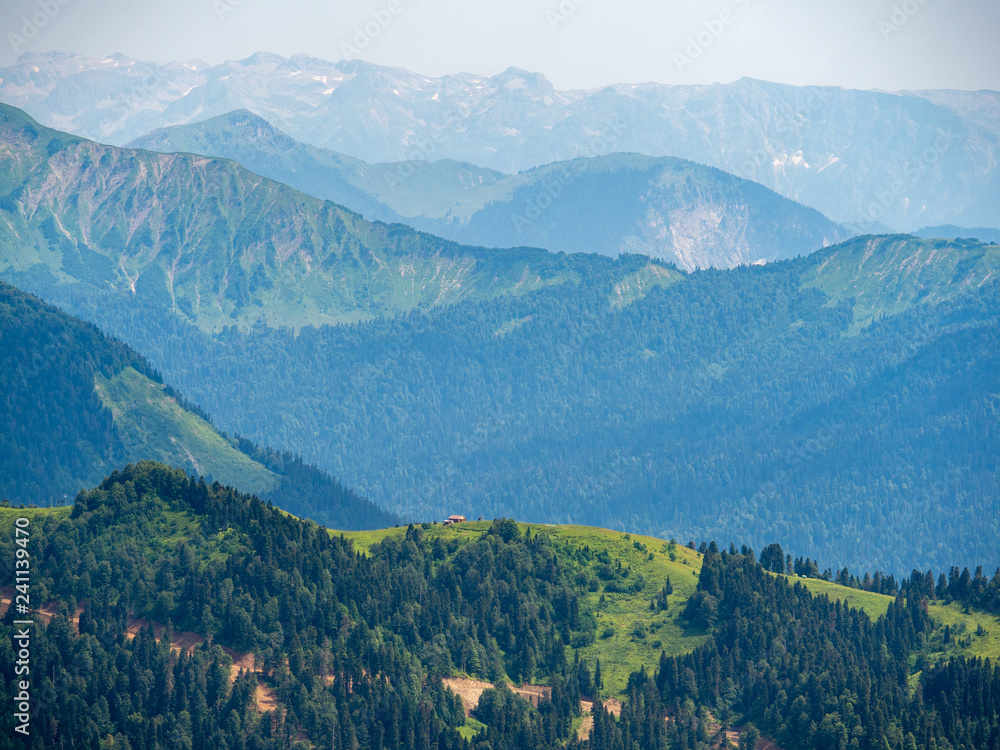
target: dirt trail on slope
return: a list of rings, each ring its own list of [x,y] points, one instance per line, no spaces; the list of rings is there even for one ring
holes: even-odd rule
[[[262,713],[277,708],[278,702],[274,689],[262,681],[261,670],[255,666],[254,654],[239,652],[223,646],[223,651],[234,661],[230,671],[230,684],[234,683],[241,670],[247,671],[255,675],[257,680],[256,696],[257,708]],[[189,654],[198,646],[206,642],[204,637],[196,633],[188,631],[175,631],[171,636],[171,649],[178,653],[182,651]],[[125,637],[130,640],[134,639],[142,629],[152,626],[155,639],[161,642],[165,628],[164,624],[140,618],[129,619]],[[32,611],[47,627],[58,610],[58,601],[52,601]],[[2,618],[13,601],[16,590],[12,587],[4,587],[0,592],[0,618]],[[84,603],[80,602],[71,621],[78,632],[80,615],[84,609]]]
[[[709,721],[708,730],[711,737],[721,740],[722,726],[711,712],[709,712]],[[728,729],[725,734],[729,741],[735,746],[739,745],[740,737],[747,727],[744,726],[735,726]],[[758,741],[755,750],[781,750],[783,749],[770,739],[762,737]]]
[[[461,698],[467,717],[477,707],[482,694],[487,689],[496,687],[493,683],[464,678],[444,678],[441,682]],[[551,687],[545,686],[525,684],[520,687],[510,686],[511,691],[529,701],[536,708],[542,700],[549,700],[551,696]]]
[[[484,690],[496,687],[493,683],[465,678],[444,678],[442,683],[459,696],[462,701],[466,716],[470,716],[477,706]],[[510,686],[511,691],[529,701],[536,708],[542,700],[551,700],[551,687],[526,684],[519,687]],[[593,727],[593,717],[589,715],[593,712],[593,700],[582,699],[580,706],[585,717],[578,731],[579,740],[587,740]],[[616,716],[620,716],[622,709],[622,703],[614,698],[603,700],[604,709]]]
[[[584,719],[579,728],[577,735],[579,740],[585,741],[589,739],[589,734],[593,728],[594,720],[592,715],[594,703],[589,700],[581,700],[581,711],[584,715]],[[617,717],[621,715],[622,705],[617,699],[608,699],[603,701],[604,709]]]

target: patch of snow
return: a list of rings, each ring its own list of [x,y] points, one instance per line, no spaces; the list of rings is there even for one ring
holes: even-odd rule
[[[839,157],[837,157],[831,154],[822,166],[818,167],[816,171],[822,171],[840,161]]]

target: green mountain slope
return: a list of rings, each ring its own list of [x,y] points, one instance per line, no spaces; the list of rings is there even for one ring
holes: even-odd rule
[[[129,366],[109,379],[97,373],[95,386],[101,401],[111,412],[129,460],[153,460],[183,468],[195,474],[209,476],[229,486],[239,486],[248,492],[265,495],[276,488],[281,481],[278,475],[239,450],[235,444],[218,433],[208,421],[184,408],[166,393],[162,386]]]
[[[353,326],[287,332],[260,330],[211,338],[166,323],[149,308],[78,307],[110,329],[150,342],[158,364],[230,429],[257,439],[290,445],[386,506],[414,519],[440,519],[459,507],[469,516],[517,516],[527,521],[584,523],[668,538],[717,538],[760,546],[779,533],[800,554],[897,572],[936,566],[967,556],[1000,565],[993,540],[999,533],[996,417],[998,388],[996,248],[952,243],[932,255],[933,245],[900,236],[851,242],[796,261],[736,270],[667,275],[662,286],[643,281],[642,296],[626,305],[616,278]],[[883,283],[861,288],[849,266],[870,254],[867,265],[882,264]]]
[[[381,307],[338,306],[330,286],[310,297],[331,271],[283,275],[272,283],[333,307],[322,322],[386,314],[349,325],[309,326],[289,307],[264,308],[265,292],[231,304],[236,320],[204,300],[198,278],[235,278],[248,269],[265,280],[274,269],[235,239],[221,243],[239,262],[197,252],[196,234],[180,253],[191,265],[176,268],[192,314],[173,303],[168,286],[123,283],[74,281],[53,258],[76,258],[61,241],[34,246],[52,265],[22,262],[10,231],[1,274],[126,340],[217,419],[221,428],[267,445],[285,445],[403,517],[433,520],[460,504],[472,515],[591,524],[670,538],[721,538],[760,546],[779,533],[797,553],[898,572],[969,557],[1000,565],[994,540],[1000,533],[997,429],[997,253],[991,246],[897,236],[854,240],[793,261],[684,274],[643,257],[471,250],[446,244],[469,261],[469,275],[434,298],[434,305],[414,309],[389,293]],[[130,182],[110,183],[117,162],[143,166],[127,173],[142,182],[160,162],[193,175],[203,166],[231,175],[234,192],[258,196],[270,190],[293,224],[314,223],[316,201],[217,160],[107,149],[107,167],[96,170],[107,203],[136,222],[143,217]],[[6,147],[30,168],[24,191],[11,190],[8,226],[29,237],[45,209],[62,167],[96,145],[76,142],[64,149]],[[173,177],[155,183],[183,209],[161,224],[172,232],[215,215],[234,220],[226,190],[193,191]],[[394,234],[412,250],[415,270],[438,263],[436,239],[352,218],[354,230]],[[347,253],[327,259],[343,284],[369,277],[365,258],[385,263],[384,256]],[[360,249],[360,235],[319,228],[317,234]],[[147,268],[165,268],[162,252]]]
[[[820,747],[824,731],[853,733],[879,747],[917,723],[936,744],[913,744],[920,748],[968,745],[967,737],[989,736],[1000,715],[1000,704],[989,691],[978,700],[957,700],[968,690],[1000,683],[1000,674],[975,654],[992,652],[1000,619],[982,610],[938,620],[954,606],[952,588],[928,601],[920,572],[887,598],[825,582],[768,574],[749,550],[691,549],[602,529],[517,524],[511,520],[341,535],[282,513],[257,499],[150,461],[120,470],[77,498],[71,509],[0,509],[0,530],[14,531],[17,518],[28,518],[27,542],[19,546],[11,533],[0,538],[0,554],[7,560],[23,545],[33,564],[29,598],[40,615],[31,637],[34,703],[31,727],[44,747],[84,748],[93,742],[141,747],[151,735],[193,747],[336,747],[463,750],[567,748],[590,701],[595,701],[591,747],[614,749],[620,733],[647,736],[637,746],[657,750],[717,746],[723,723],[751,722],[792,750]],[[494,683],[468,710],[448,688],[467,678]],[[988,605],[1000,611],[1000,573],[987,585],[955,579],[954,592],[981,589]],[[0,647],[0,697],[11,699],[16,652]],[[11,643],[14,614],[5,591],[0,643]],[[509,680],[539,696],[531,706],[503,687]],[[604,714],[615,700],[620,720]],[[861,599],[866,611],[843,604]]]
[[[851,298],[854,302],[855,324],[866,325],[875,317],[899,314],[919,303],[935,304],[956,298],[968,291],[977,289],[1000,276],[1000,246],[984,244],[974,240],[921,240],[908,236],[893,237],[866,237],[854,239],[822,254],[804,278],[806,286],[814,286],[827,293],[832,304]]]
[[[205,330],[262,322],[269,325],[288,326],[363,320],[378,315],[528,291],[575,278],[586,263],[536,250],[491,251],[470,249],[396,225],[374,224],[349,211],[248,172],[231,161],[181,155],[164,155],[104,146],[43,128],[17,109],[0,106],[0,272],[20,286],[77,285],[80,293],[100,290],[147,298]]]
[[[0,390],[6,396],[0,404],[0,421],[8,427],[0,434],[0,496],[19,503],[66,503],[78,490],[123,464],[151,458],[271,498],[294,511],[330,524],[372,528],[394,522],[394,518],[339,485],[335,480],[291,455],[262,450],[254,444],[220,434],[206,418],[177,397],[143,358],[124,345],[103,336],[95,329],[0,281]]]
[[[188,152],[233,159],[256,172],[320,198],[340,203],[374,220],[403,221],[431,233],[467,244],[504,247],[530,245],[557,252],[642,253],[692,270],[696,267],[725,267],[804,254],[847,237],[848,233],[815,211],[781,197],[758,184],[682,159],[619,154],[564,161],[509,175],[450,160],[373,164],[297,142],[252,113],[243,110],[193,124],[160,129],[132,142],[130,146],[166,153]]]

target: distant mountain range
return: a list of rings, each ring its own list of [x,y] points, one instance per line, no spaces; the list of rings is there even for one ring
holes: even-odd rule
[[[511,176],[465,163],[446,160],[373,164],[296,141],[246,109],[194,124],[161,129],[133,141],[128,146],[166,153],[184,152],[233,159],[254,172],[288,184],[321,199],[334,201],[375,220],[402,222],[457,242],[493,247],[534,246],[556,252],[639,253],[677,264],[680,268],[721,267],[793,257],[847,238],[851,233],[817,212],[781,197],[759,184],[681,159],[616,154],[556,163]]]
[[[492,77],[461,74],[436,78],[359,61],[333,63],[301,55],[286,59],[266,52],[211,67],[201,62],[154,64],[117,55],[103,60],[62,53],[28,54],[0,72],[0,100],[23,108],[46,125],[119,145],[158,128],[203,120],[249,108],[297,140],[371,162],[450,159],[508,173],[579,157],[624,152],[689,159],[759,182],[786,197],[817,209],[836,222],[865,225],[875,221],[899,230],[946,223],[974,226],[995,224],[1000,213],[1000,93],[933,91],[892,93],[789,86],[745,78],[730,84],[687,86],[620,84],[590,91],[557,91],[543,76],[514,68]]]

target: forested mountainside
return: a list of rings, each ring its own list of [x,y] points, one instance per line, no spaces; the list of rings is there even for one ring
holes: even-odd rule
[[[363,555],[345,537],[289,516],[254,498],[155,463],[145,462],[115,472],[94,489],[80,493],[71,509],[0,509],[0,523],[11,533],[18,517],[30,519],[31,601],[45,603],[32,636],[32,747],[247,748],[335,747],[362,750],[577,748],[636,750],[700,750],[722,743],[724,729],[739,726],[748,745],[761,732],[788,750],[846,747],[862,750],[996,750],[1000,745],[1000,672],[977,652],[999,620],[983,615],[976,633],[951,630],[919,573],[875,616],[847,604],[851,589],[826,584],[835,594],[814,596],[805,583],[764,571],[752,550],[704,545],[701,553],[663,543],[659,550],[625,536],[625,547],[593,535],[591,544],[570,543],[557,528],[529,528],[504,518],[469,529],[413,526],[374,539]],[[579,658],[580,648],[600,648],[617,602],[635,591],[649,595],[651,618],[684,622],[690,640],[666,644],[653,664],[635,669],[621,693],[604,689],[600,661]],[[681,596],[643,580],[633,562],[655,560],[692,570]],[[0,697],[13,703],[13,606],[0,623]],[[467,705],[450,688],[458,675],[492,682]],[[17,748],[10,711],[0,719],[0,748]],[[535,706],[505,687],[535,680]],[[3,559],[14,559],[14,533],[0,537]],[[580,722],[587,706],[594,701],[590,728]]]
[[[362,320],[406,310],[528,291],[572,278],[596,263],[530,249],[500,251],[468,248],[397,225],[374,224],[349,211],[248,172],[231,161],[184,155],[166,155],[104,146],[44,128],[15,108],[0,105],[0,272],[23,289],[32,284],[75,284],[80,295],[98,289],[151,298],[165,310],[192,321],[205,330],[256,324],[291,326]]]
[[[0,498],[19,503],[67,505],[77,492],[126,462],[152,458],[256,492],[294,512],[340,528],[379,528],[397,520],[292,453],[262,449],[250,441],[219,434],[201,411],[181,398],[140,355],[116,340],[108,339],[93,326],[73,318],[29,295],[0,281],[0,394],[0,425]]]
[[[558,162],[510,176],[464,163],[444,160],[373,164],[298,142],[249,111],[241,110],[196,123],[158,130],[131,142],[128,146],[166,153],[191,153],[233,159],[254,172],[279,181],[321,199],[332,200],[371,219],[405,222],[419,229],[457,242],[492,247],[533,246],[556,252],[586,252],[612,255],[632,251],[675,263],[682,268],[730,267],[755,261],[794,257],[847,238],[850,233],[815,211],[781,197],[758,184],[682,159],[616,154]]]
[[[1000,563],[994,539],[1000,538],[998,447],[998,267],[1000,247],[886,236],[859,239],[803,259],[759,267],[662,276],[647,270],[626,284],[608,277],[524,295],[350,326],[204,334],[137,296],[129,305],[112,296],[62,297],[58,286],[45,289],[79,314],[133,341],[180,387],[232,431],[293,448],[384,506],[411,518],[434,520],[460,509],[469,516],[515,516],[531,522],[574,522],[678,538],[718,538],[761,546],[777,534],[803,555],[896,572],[979,559],[991,566]]]
[[[48,131],[8,108],[4,128],[5,198],[0,199],[0,275],[124,339],[229,432],[296,451],[393,512],[417,519],[438,518],[460,506],[474,516],[515,516],[534,522],[571,521],[661,535],[729,539],[759,545],[777,532],[804,555],[898,572],[952,563],[963,557],[998,563],[997,450],[997,248],[969,241],[921,240],[909,236],[865,237],[795,260],[756,267],[686,274],[643,257],[468,249],[402,227],[374,224],[220,160],[113,149]],[[76,202],[58,198],[69,185],[86,197]],[[119,233],[131,225],[134,239],[123,245]],[[306,325],[362,319],[358,325]]]
[[[375,163],[417,159],[451,159],[510,174],[578,156],[625,152],[690,159],[758,182],[788,198],[812,207],[838,222],[879,222],[901,231],[932,224],[991,225],[1000,211],[998,92],[927,91],[890,93],[815,86],[793,86],[746,78],[723,84],[678,86],[627,82],[586,91],[559,91],[541,74],[513,68],[493,76],[462,74],[434,77],[357,60],[331,62],[304,55],[285,58],[266,52],[212,66],[200,62],[159,64],[117,55],[102,59],[62,53],[28,54],[0,72],[0,100],[25,109],[45,124],[105,142],[123,144],[157,128],[211,118],[246,107],[298,140]]]

